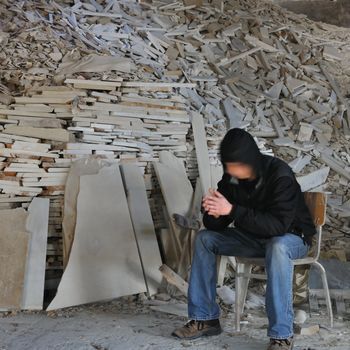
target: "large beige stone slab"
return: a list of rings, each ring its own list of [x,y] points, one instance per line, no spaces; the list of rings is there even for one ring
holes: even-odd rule
[[[101,168],[97,175],[85,175],[80,178],[80,190],[77,205],[77,218],[74,239],[70,256],[56,295],[47,310],[50,310],[115,298],[120,296],[146,292],[146,288],[132,224],[120,172],[117,165]]]
[[[63,232],[63,257],[64,267],[66,266],[69,256],[74,237],[74,233],[76,222],[77,199],[80,186],[80,176],[85,175],[97,174],[102,167],[112,164],[106,160],[90,157],[92,158],[85,158],[77,160],[72,163],[66,180],[64,202],[64,211],[62,224]]]

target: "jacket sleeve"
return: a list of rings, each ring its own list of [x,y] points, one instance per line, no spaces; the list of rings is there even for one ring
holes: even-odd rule
[[[208,214],[208,212],[204,212],[203,217],[203,224],[207,229],[217,231],[217,230],[221,230],[227,227],[233,220],[232,215],[223,215],[216,218],[213,216]],[[225,184],[224,175],[222,179],[218,182],[218,189],[217,189],[226,199],[230,201],[227,194],[227,190]]]
[[[254,232],[257,236],[266,237],[279,236],[287,233],[294,219],[298,203],[300,193],[300,188],[298,184],[292,177],[284,176],[275,181],[272,192],[269,196],[269,201],[264,209],[260,210],[244,207],[236,204],[229,216],[235,221],[235,225],[251,232]]]

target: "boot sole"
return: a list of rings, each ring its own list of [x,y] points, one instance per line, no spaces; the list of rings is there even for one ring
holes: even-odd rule
[[[178,339],[185,340],[192,340],[197,339],[201,337],[212,336],[218,335],[222,333],[222,329],[220,328],[221,329],[209,330],[191,337],[180,337],[177,335],[173,333],[171,334]]]
[[[291,346],[290,350],[293,350],[294,348],[294,341],[291,345]]]

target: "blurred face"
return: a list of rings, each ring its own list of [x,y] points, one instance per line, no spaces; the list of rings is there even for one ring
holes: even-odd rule
[[[249,165],[243,163],[235,162],[226,162],[225,164],[226,168],[226,172],[230,175],[238,179],[243,180],[247,179],[252,180],[255,178],[255,174],[253,168]]]

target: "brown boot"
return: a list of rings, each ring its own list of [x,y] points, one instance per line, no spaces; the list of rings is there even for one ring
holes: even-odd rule
[[[204,336],[209,336],[221,334],[222,330],[218,319],[213,319],[215,320],[201,321],[191,320],[181,327],[172,332],[172,335],[176,337],[181,339],[185,339],[189,340],[198,338]]]
[[[291,337],[287,339],[270,339],[270,342],[268,347],[267,350],[292,350],[294,344],[293,337]]]

